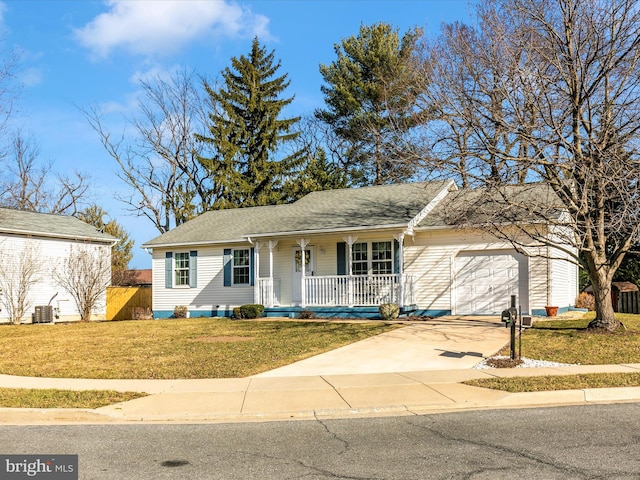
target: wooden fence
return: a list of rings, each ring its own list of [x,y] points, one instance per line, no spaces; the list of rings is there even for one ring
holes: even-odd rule
[[[630,292],[620,292],[618,299],[618,307],[617,311],[621,313],[631,313],[636,314],[640,313],[640,292],[636,291],[632,291]]]
[[[107,320],[128,320],[140,318],[143,313],[151,314],[152,308],[152,291],[151,287],[107,287],[107,312],[106,316]]]

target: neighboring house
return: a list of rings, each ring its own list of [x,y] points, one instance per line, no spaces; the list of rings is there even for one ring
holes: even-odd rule
[[[430,315],[461,314],[498,314],[509,305],[511,295],[516,295],[524,313],[544,314],[544,307],[551,303],[565,309],[573,305],[577,294],[577,266],[564,260],[526,256],[516,252],[512,245],[478,229],[451,227],[445,216],[458,192],[453,180],[313,192],[292,204],[210,211],[144,244],[153,253],[153,309],[156,318],[169,317],[177,305],[187,306],[191,316],[229,316],[235,306],[250,303],[264,304],[268,316],[296,315],[300,310],[312,310],[319,316],[375,316],[381,303],[397,303],[403,311]]]
[[[24,311],[20,321],[29,322],[34,319],[37,309],[39,317],[35,321],[46,321],[50,318],[40,317],[47,311],[54,316],[54,320],[69,321],[80,319],[80,315],[71,295],[56,281],[56,273],[64,273],[69,257],[75,252],[82,251],[98,258],[107,259],[110,265],[111,247],[117,240],[74,217],[39,213],[0,208],[0,291],[0,322],[9,322],[11,317],[10,297],[15,299],[22,290]],[[92,313],[93,319],[103,319],[106,311],[105,300],[106,290],[101,296],[96,308]],[[43,306],[52,308],[44,310]]]
[[[114,277],[114,285],[120,286],[143,287],[151,287],[152,283],[152,269],[130,269],[132,270],[127,270],[121,273],[118,282]]]

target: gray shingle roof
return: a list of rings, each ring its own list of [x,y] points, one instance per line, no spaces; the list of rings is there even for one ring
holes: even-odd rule
[[[350,229],[381,228],[406,225],[439,193],[449,184],[445,180],[435,182],[400,184],[313,192],[291,204],[210,211],[166,233],[147,242],[142,246],[149,247],[167,245],[232,242],[245,240],[247,236],[274,236],[296,232],[308,233],[334,231],[346,231]]]
[[[108,243],[115,241],[116,239],[110,235],[99,231],[94,227],[72,216],[56,215],[16,210],[4,208],[0,208],[0,232],[14,234],[41,236],[59,238],[76,239],[96,241]]]
[[[458,190],[450,193],[445,201],[441,202],[418,224],[416,228],[429,228],[478,225],[489,223],[501,223],[544,222],[546,218],[556,220],[564,209],[562,204],[549,185],[541,183],[531,183],[522,185],[509,185],[491,189],[483,188]]]

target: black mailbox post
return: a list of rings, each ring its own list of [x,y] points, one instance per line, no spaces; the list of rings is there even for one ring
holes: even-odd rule
[[[512,360],[516,359],[516,352],[515,348],[516,338],[516,326],[518,315],[518,310],[515,305],[516,303],[516,296],[512,294],[511,299],[511,307],[507,309],[502,312],[501,317],[502,322],[505,322],[505,327],[510,328],[510,357]]]

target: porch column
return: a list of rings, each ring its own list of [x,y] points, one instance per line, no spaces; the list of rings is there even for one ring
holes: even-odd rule
[[[357,241],[358,237],[356,236],[348,236],[343,238],[348,247],[347,257],[348,277],[348,307],[352,308],[354,305],[353,276],[352,267],[352,248],[353,244]]]
[[[398,234],[394,235],[394,239],[398,242],[399,246],[398,253],[398,271],[399,275],[398,294],[397,304],[401,308],[403,307],[404,299],[404,275],[403,266],[404,260],[403,243],[405,234],[403,233]]]
[[[306,247],[309,243],[309,240],[302,238],[297,241],[297,243],[301,248],[301,307],[304,308],[306,307],[306,252]]]
[[[269,289],[268,307],[273,307],[275,302],[275,283],[273,273],[273,251],[279,242],[271,240],[268,242],[269,254],[269,284],[268,291]]]
[[[254,260],[253,258],[254,266],[254,276],[253,281],[254,289],[254,303],[257,304],[261,303],[260,274],[259,269],[260,261],[260,257],[259,252],[262,246],[262,242],[256,241],[254,245]]]

